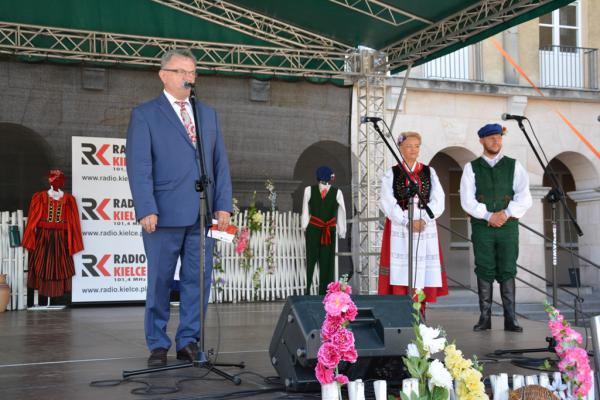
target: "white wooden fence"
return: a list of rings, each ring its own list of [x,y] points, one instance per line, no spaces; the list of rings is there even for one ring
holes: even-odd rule
[[[7,310],[21,310],[26,308],[26,303],[27,287],[25,279],[25,267],[27,264],[27,251],[22,247],[10,247],[9,230],[9,226],[14,225],[18,226],[21,239],[24,231],[25,221],[22,209],[15,212],[0,212],[0,274],[6,274],[8,283],[11,289],[10,301]]]
[[[303,295],[306,287],[306,255],[304,234],[301,229],[300,222],[300,214],[294,213],[267,212],[263,213],[264,219],[261,230],[252,234],[249,244],[253,254],[248,270],[241,267],[241,256],[235,252],[235,244],[217,242],[217,250],[221,255],[222,271],[215,271],[213,275],[213,281],[217,283],[211,291],[211,301],[224,302],[257,301],[268,301],[286,298],[291,295]],[[273,266],[272,271],[268,271],[268,245],[269,225],[275,219],[275,236],[273,242]],[[240,229],[246,225],[247,212],[237,214],[232,222]],[[313,276],[313,283],[311,287],[311,294],[316,294],[318,290],[318,266]],[[253,280],[253,275],[261,266],[263,270],[260,276],[260,283],[256,289]]]
[[[261,230],[252,234],[248,245],[253,253],[249,269],[244,269],[241,265],[242,256],[235,253],[235,244],[217,242],[217,249],[221,255],[222,271],[213,272],[213,279],[216,283],[211,291],[211,302],[271,301],[285,298],[291,295],[303,295],[306,287],[306,261],[305,240],[300,224],[300,215],[297,213],[263,212],[264,219]],[[17,225],[22,239],[26,218],[22,217],[24,213],[20,210],[15,212],[0,212],[0,274],[7,274],[7,282],[11,288],[11,300],[7,310],[26,309],[27,298],[26,269],[28,252],[22,247],[10,247],[9,232],[9,225]],[[270,223],[275,219],[275,232],[274,230],[272,269],[268,266],[268,239]],[[246,225],[247,211],[237,215],[232,222],[240,228]],[[316,266],[311,287],[311,294],[318,294],[318,266]],[[259,277],[259,284],[255,287],[253,276],[261,266],[263,270]]]

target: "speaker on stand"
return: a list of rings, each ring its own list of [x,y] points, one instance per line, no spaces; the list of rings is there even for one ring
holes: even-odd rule
[[[407,375],[401,358],[405,353],[408,344],[414,339],[412,305],[411,299],[407,296],[380,296],[358,295],[352,298],[358,310],[357,318],[349,326],[354,335],[358,359],[354,364],[342,362],[339,370],[351,379],[381,379],[401,382]],[[323,296],[291,296],[287,300],[276,326],[269,349],[271,362],[288,391],[319,391],[320,385],[316,379],[314,369],[317,362],[317,354],[321,344],[320,329],[325,317]]]

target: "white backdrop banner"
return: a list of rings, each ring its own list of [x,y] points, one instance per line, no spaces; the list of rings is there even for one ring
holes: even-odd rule
[[[140,227],[136,220],[125,167],[125,139],[109,138],[72,137],[72,171],[73,193],[76,197],[79,208],[83,238],[84,250],[74,256],[76,274],[73,280],[72,302],[101,302],[145,300],[147,262],[143,246]]]

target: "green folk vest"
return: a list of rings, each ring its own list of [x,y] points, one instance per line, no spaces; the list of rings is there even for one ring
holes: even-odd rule
[[[338,189],[332,185],[323,200],[321,196],[318,185],[311,185],[311,196],[309,202],[309,214],[318,218],[326,222],[327,221],[337,216],[338,205],[337,200],[337,195]]]
[[[513,184],[515,165],[515,159],[504,156],[493,168],[481,157],[471,162],[471,164],[475,177],[476,192],[475,195],[477,200],[486,205],[487,211],[492,212],[496,212],[505,209],[513,197],[514,193],[513,188]]]

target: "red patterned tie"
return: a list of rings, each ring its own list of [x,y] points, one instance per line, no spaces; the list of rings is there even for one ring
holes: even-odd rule
[[[176,104],[180,106],[180,114],[186,131],[190,139],[195,146],[196,143],[196,135],[194,123],[186,109],[186,101],[175,101]]]

